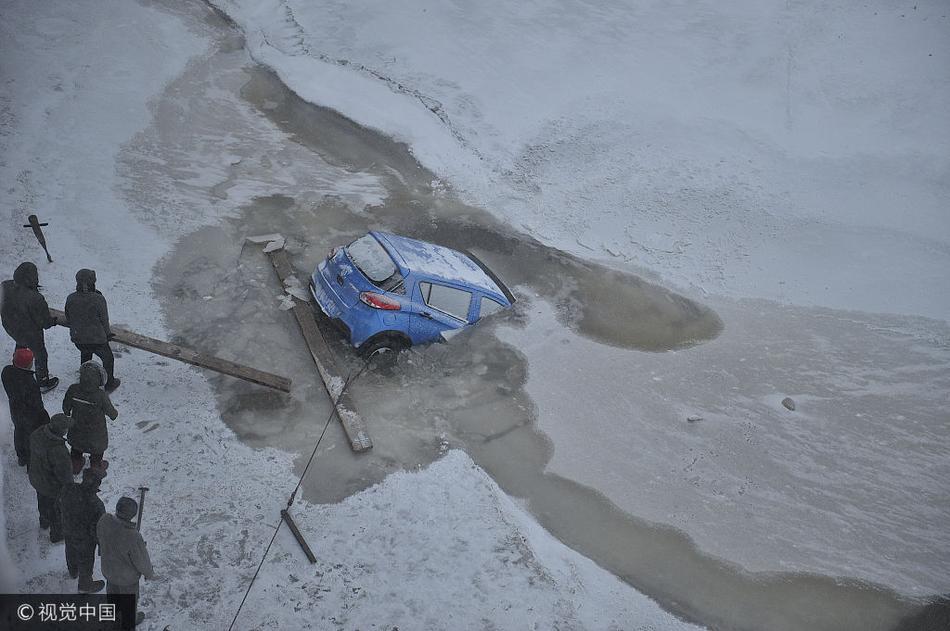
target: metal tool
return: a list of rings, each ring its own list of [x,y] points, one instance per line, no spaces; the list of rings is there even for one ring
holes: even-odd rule
[[[29,215],[28,220],[30,222],[22,227],[31,228],[36,238],[45,251],[49,263],[54,261],[53,260],[49,253],[44,235],[41,227],[50,225],[47,223],[40,223],[36,215]]]

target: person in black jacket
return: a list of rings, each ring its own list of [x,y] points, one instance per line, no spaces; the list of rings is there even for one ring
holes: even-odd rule
[[[75,421],[75,425],[69,430],[68,440],[71,447],[72,469],[73,474],[77,474],[82,470],[85,463],[85,454],[90,454],[90,467],[104,470],[109,464],[102,458],[108,446],[108,430],[106,418],[116,419],[118,414],[107,393],[100,388],[105,381],[102,367],[93,359],[81,365],[79,382],[68,387],[63,403],[63,413],[70,415]]]
[[[63,487],[73,482],[70,455],[65,443],[65,434],[72,425],[72,419],[64,414],[54,414],[49,423],[34,431],[30,438],[30,452],[29,479],[36,492],[41,529],[50,528],[50,542],[57,543],[63,540],[62,523],[58,500]]]
[[[56,319],[51,316],[47,302],[39,292],[38,271],[36,265],[30,262],[23,262],[14,272],[13,279],[4,281],[0,287],[2,294],[0,309],[0,320],[4,329],[14,340],[18,348],[28,348],[34,353],[37,381],[44,391],[54,388],[59,382],[58,378],[48,376],[48,354],[45,346],[44,331],[56,325]]]
[[[68,296],[65,305],[65,313],[70,329],[70,338],[80,351],[82,364],[92,359],[93,354],[99,357],[108,375],[108,380],[104,388],[110,392],[119,386],[120,380],[114,378],[114,356],[108,341],[113,337],[110,326],[107,303],[104,297],[95,287],[96,275],[93,270],[81,269],[76,274],[76,291]]]
[[[14,426],[14,444],[19,466],[28,466],[30,453],[29,442],[32,432],[49,421],[49,415],[45,409],[40,390],[33,371],[33,353],[27,347],[15,350],[12,364],[4,367],[0,373],[0,378],[9,401],[11,419]]]
[[[71,577],[78,578],[78,591],[85,593],[93,593],[101,591],[105,586],[105,581],[92,579],[97,543],[97,526],[99,519],[105,512],[104,504],[98,496],[100,484],[104,473],[97,469],[86,468],[83,472],[81,483],[72,482],[64,486],[59,500],[62,517],[67,567]]]

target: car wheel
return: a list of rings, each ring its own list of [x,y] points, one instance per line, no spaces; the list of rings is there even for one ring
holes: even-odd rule
[[[410,346],[404,339],[391,335],[382,335],[371,340],[365,344],[361,349],[361,353],[366,361],[381,367],[390,367],[394,365],[397,359],[399,353]]]

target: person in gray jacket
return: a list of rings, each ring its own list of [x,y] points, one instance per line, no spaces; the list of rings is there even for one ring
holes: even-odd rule
[[[133,521],[138,511],[138,504],[133,498],[123,497],[118,500],[114,515],[106,513],[100,517],[96,528],[99,545],[102,572],[107,582],[106,588],[107,594],[114,595],[129,594],[133,595],[131,610],[120,605],[123,628],[131,628],[133,619],[137,625],[145,617],[142,612],[136,613],[137,602],[139,593],[139,581],[143,575],[148,581],[154,579],[154,572],[145,542]]]
[[[65,305],[65,314],[70,330],[71,339],[81,353],[81,364],[91,360],[94,354],[99,357],[108,375],[108,380],[104,388],[110,392],[119,386],[120,380],[114,378],[114,356],[108,341],[113,337],[109,321],[108,308],[105,298],[95,287],[96,279],[95,271],[88,269],[80,269],[76,274],[76,291],[68,296]]]
[[[48,304],[40,292],[37,266],[30,262],[25,262],[18,266],[13,275],[13,279],[4,281],[0,285],[0,320],[4,329],[16,343],[17,348],[28,348],[34,353],[36,377],[41,389],[45,391],[53,388],[60,382],[58,378],[48,376],[48,355],[45,343],[44,330],[53,327],[56,323],[56,319],[50,315]]]
[[[73,482],[69,453],[65,444],[65,435],[73,422],[71,418],[63,414],[55,414],[47,424],[35,430],[30,437],[30,450],[29,479],[36,492],[40,524],[41,529],[50,528],[50,542],[57,543],[63,540],[62,521],[58,499],[64,486]]]
[[[67,390],[63,402],[63,412],[70,415],[76,422],[69,432],[68,440],[71,447],[72,473],[77,474],[82,470],[85,463],[85,453],[90,455],[90,467],[100,469],[103,473],[108,465],[102,458],[109,442],[106,417],[116,420],[118,414],[107,393],[100,388],[104,382],[102,369],[96,361],[90,360],[81,365],[79,382],[71,385]]]

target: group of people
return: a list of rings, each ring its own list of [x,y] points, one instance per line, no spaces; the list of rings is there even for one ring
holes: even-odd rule
[[[15,341],[17,349],[26,348],[31,350],[34,356],[36,379],[43,392],[56,388],[60,379],[49,376],[48,359],[44,331],[58,324],[56,317],[51,315],[47,302],[40,292],[38,269],[32,262],[24,262],[15,269],[13,279],[2,282],[2,305],[0,309],[0,320],[4,329]],[[109,322],[107,302],[95,286],[97,276],[93,270],[81,269],[76,273],[76,290],[67,298],[65,309],[71,339],[80,352],[82,363],[91,360],[94,354],[99,357],[107,375],[106,390],[110,392],[119,387],[120,381],[114,377],[114,357],[108,342],[113,336]]]
[[[107,301],[95,287],[96,274],[85,268],[76,273],[76,291],[67,298],[65,312],[71,339],[80,351],[79,381],[68,388],[62,403],[63,412],[49,416],[41,394],[57,387],[59,380],[49,375],[44,331],[58,323],[39,290],[38,269],[28,261],[17,268],[12,279],[1,283],[0,322],[16,344],[12,363],[3,368],[0,377],[9,402],[14,429],[14,448],[19,466],[27,467],[30,482],[36,492],[40,529],[48,529],[51,543],[65,542],[65,559],[70,576],[77,579],[79,592],[94,593],[106,588],[108,594],[133,594],[133,608],[122,616],[123,625],[130,628],[144,616],[135,609],[140,577],[153,578],[153,570],[144,539],[136,528],[137,502],[130,497],[119,498],[114,515],[107,513],[98,493],[109,464],[103,457],[108,445],[107,418],[114,420],[119,416],[108,395],[121,383],[114,375],[114,357],[108,342],[113,336],[109,323]],[[97,546],[105,581],[92,579]],[[103,363],[91,359],[95,354]]]

